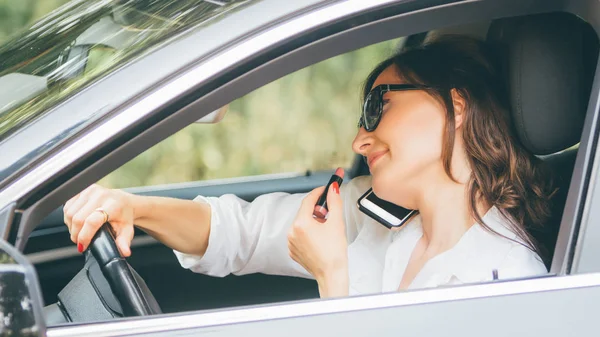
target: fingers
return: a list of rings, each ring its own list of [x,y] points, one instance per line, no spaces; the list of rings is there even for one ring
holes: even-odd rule
[[[95,234],[103,224],[104,216],[101,212],[94,211],[86,219],[77,236],[74,241],[78,244],[78,248],[81,252],[87,249],[92,239]]]
[[[88,211],[88,215],[85,219],[83,224],[75,237],[75,241],[78,245],[78,249],[81,248],[83,250],[87,249],[96,232],[97,232],[104,223],[105,215],[99,211],[94,210],[98,207],[93,207],[93,209]],[[110,216],[118,217],[118,209],[113,202],[107,202],[100,207]],[[75,223],[74,221],[73,228],[76,227]],[[98,204],[91,203],[91,205],[96,205]],[[110,217],[109,220],[110,223]]]
[[[77,243],[78,251],[82,252],[88,248],[95,234],[105,222],[105,213],[96,210],[100,208],[105,211],[108,216],[108,221],[115,236],[115,242],[122,256],[126,257],[131,255],[130,245],[134,235],[132,207],[123,196],[122,192],[107,189],[96,185],[92,185],[66,202],[63,208],[65,223],[69,229],[72,242]]]
[[[94,200],[89,200],[88,202],[81,206],[72,218],[70,227],[71,239],[74,243],[78,243],[79,234],[89,217],[95,218],[99,218],[99,222],[104,218],[103,214],[99,212],[95,212],[98,202]],[[76,206],[76,204],[73,205]]]
[[[318,200],[321,195],[325,190],[325,186],[320,186],[309,192],[308,193],[302,202],[303,205],[306,204],[310,206],[310,207],[314,207]]]
[[[72,231],[72,226],[73,226],[72,222],[75,215],[86,202],[86,199],[81,197],[80,194],[68,201],[64,208],[64,220],[68,227],[70,232]]]
[[[303,200],[301,206],[301,208],[306,208],[311,210],[311,212],[325,188],[325,186],[321,186],[314,189],[310,192],[307,195]]]
[[[342,200],[340,194],[340,187],[337,182],[331,184],[327,193],[327,203],[328,213],[327,218],[329,219],[333,218],[337,219],[341,219],[343,217],[343,213]],[[322,186],[314,189],[305,197],[300,208],[300,214],[312,214],[315,206],[319,198],[322,194],[326,186]]]
[[[78,194],[76,195],[71,198],[65,203],[64,208],[69,208],[70,205],[79,198],[80,194]]]
[[[81,210],[81,208],[87,204],[90,198],[89,197],[94,190],[96,189],[96,185],[91,185],[75,196],[66,202],[63,209],[64,221],[68,228],[70,233],[72,234],[73,230],[73,219],[78,220],[78,226],[77,231],[79,231],[88,214],[80,214],[77,219],[75,217],[77,213]],[[76,236],[71,235],[71,239],[73,242],[75,240]]]
[[[134,236],[134,230],[133,226],[127,226],[122,229],[120,233],[118,233],[115,241],[120,252],[123,257],[129,257],[131,254],[131,248],[130,250],[132,240]]]
[[[79,195],[80,194],[77,194],[66,202],[63,208],[63,219],[64,223],[68,226],[69,232],[71,231],[70,226],[71,228],[71,219],[74,214],[70,214],[67,212],[72,209],[71,207],[74,202],[78,199]]]
[[[330,186],[327,196],[327,207],[329,211],[328,215],[328,219],[341,219],[343,216],[343,205],[342,200],[340,194],[340,187],[337,182],[333,182]]]

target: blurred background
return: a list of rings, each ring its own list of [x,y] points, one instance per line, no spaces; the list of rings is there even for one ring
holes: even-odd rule
[[[102,186],[118,188],[251,176],[265,174],[327,170],[340,166],[348,168],[355,157],[350,146],[357,130],[362,85],[366,77],[376,64],[393,53],[402,39],[384,42],[329,59],[286,76],[260,88],[229,104],[229,108],[223,120],[216,124],[192,124],[148,150],[99,181]],[[0,0],[0,46],[40,18],[69,1],[65,0]]]

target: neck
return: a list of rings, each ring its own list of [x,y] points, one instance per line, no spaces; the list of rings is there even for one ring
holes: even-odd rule
[[[447,177],[446,178],[426,185],[418,199],[417,204],[421,216],[423,231],[423,238],[427,246],[426,250],[429,254],[436,255],[452,248],[475,222],[475,220],[471,215],[467,190],[467,184],[454,182]],[[481,207],[477,205],[477,209],[481,211]]]

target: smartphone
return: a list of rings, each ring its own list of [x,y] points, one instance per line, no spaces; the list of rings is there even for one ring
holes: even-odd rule
[[[358,199],[357,203],[359,210],[366,214],[380,223],[390,229],[395,229],[399,228],[407,222],[418,213],[418,211],[405,208],[381,199],[376,196],[370,188],[369,190]]]

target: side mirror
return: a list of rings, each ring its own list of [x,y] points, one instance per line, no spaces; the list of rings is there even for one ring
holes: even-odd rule
[[[4,241],[0,240],[0,336],[23,336],[27,337],[40,336],[45,336],[46,328],[42,310],[43,302],[37,277],[34,269],[27,259],[23,256],[14,248]]]
[[[202,124],[212,124],[220,122],[223,118],[225,114],[228,110],[228,105],[225,105],[219,109],[212,112],[206,115],[200,119],[195,122],[195,123]]]

